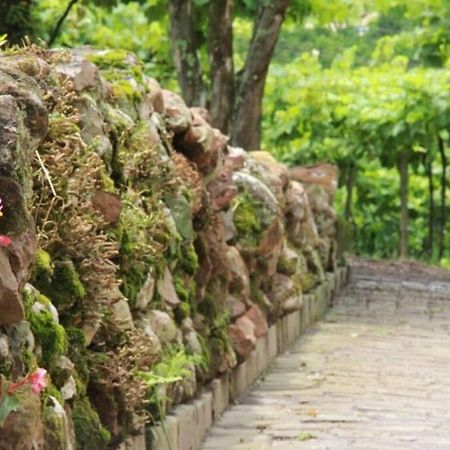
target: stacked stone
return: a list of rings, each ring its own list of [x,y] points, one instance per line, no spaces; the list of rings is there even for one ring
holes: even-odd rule
[[[118,334],[134,333],[134,347],[146,353],[137,369],[148,372],[173,347],[204,360],[202,365],[191,363],[181,378],[161,386],[158,393],[163,411],[192,398],[207,381],[248,358],[258,340],[278,318],[302,307],[302,295],[323,280],[325,271],[334,269],[336,217],[331,204],[337,173],[316,182],[317,167],[293,174],[266,152],[248,152],[228,145],[228,138],[210,124],[207,110],[187,107],[179,95],[162,89],[157,81],[144,75],[135,56],[83,48],[70,52],[45,52],[34,49],[9,56],[0,56],[0,195],[5,205],[0,231],[13,239],[11,246],[0,250],[0,373],[14,380],[26,373],[25,355],[33,354],[42,362],[47,351],[28,325],[44,309],[52,318],[56,334],[62,314],[67,332],[75,328],[82,333],[84,346],[91,358],[102,356],[97,349],[110,344],[110,354],[120,353],[120,346],[114,348],[107,329],[112,322]],[[107,182],[87,193],[93,215],[102,219],[102,231],[120,255],[112,259],[116,283],[85,293],[82,284],[71,301],[57,301],[42,279],[62,267],[79,271],[77,260],[58,260],[59,254],[48,254],[36,248],[46,246],[38,238],[32,218],[42,187],[33,185],[33,168],[37,163],[51,185],[52,168],[41,163],[42,143],[54,139],[48,130],[48,115],[69,84],[71,106],[76,107],[80,143],[98,157],[98,171]],[[115,382],[114,388],[88,374],[84,384],[80,382],[81,365],[63,347],[51,361],[52,387],[58,393],[45,400],[43,417],[20,414],[20,410],[10,415],[0,436],[0,449],[18,445],[15,436],[23,440],[23,448],[103,448],[107,442],[100,440],[105,426],[114,446],[142,426],[142,416],[127,415],[119,409],[129,386]],[[144,224],[135,225],[145,249],[153,240],[160,246],[159,265],[139,258],[129,261],[121,255],[126,224],[134,225],[138,215]],[[82,299],[94,292],[110,300],[106,308],[86,312]],[[86,405],[94,411],[96,428],[85,429],[79,405]],[[163,222],[164,238],[148,225],[145,216],[154,214]],[[157,178],[164,190],[148,213],[148,206]],[[43,275],[44,259],[52,270]],[[40,285],[49,298],[43,303]],[[19,432],[33,428],[33,433]],[[76,192],[69,200],[75,203]]]

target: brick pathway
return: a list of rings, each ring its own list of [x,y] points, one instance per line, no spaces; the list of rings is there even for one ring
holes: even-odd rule
[[[267,374],[216,423],[203,446],[202,450],[326,449],[335,450],[358,449],[450,450],[450,271],[447,282],[444,277],[424,276],[420,273],[385,270],[380,270],[355,267],[349,285],[323,320],[308,330],[289,352],[277,358]]]

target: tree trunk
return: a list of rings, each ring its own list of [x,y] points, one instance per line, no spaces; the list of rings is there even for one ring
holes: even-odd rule
[[[69,14],[74,5],[79,1],[77,0],[70,0],[66,7],[65,11],[63,13],[59,19],[55,27],[52,32],[50,37],[48,41],[48,47],[52,47],[58,36],[65,20]]]
[[[32,34],[33,30],[33,23],[31,15],[31,9],[33,0],[0,0],[0,35],[7,34],[9,44],[20,43],[23,38]]]
[[[203,106],[204,102],[203,96],[204,90],[202,77],[199,60],[197,52],[197,44],[195,36],[195,26],[193,6],[192,0],[169,0],[170,37],[174,63],[183,98],[189,106],[198,105]]]
[[[290,0],[272,0],[263,2],[254,25],[253,36],[248,51],[244,68],[239,80],[237,94],[235,101],[234,114],[232,128],[232,143],[249,150],[256,150],[260,148],[261,134],[262,101],[265,83],[270,62]]]
[[[447,160],[445,152],[446,148],[446,145],[443,139],[439,135],[438,140],[439,151],[441,158],[442,171],[441,178],[441,190],[440,213],[440,219],[439,242],[439,259],[443,258],[444,254],[445,246],[445,238],[446,216],[446,182],[447,164]]]
[[[434,230],[434,212],[435,208],[434,201],[434,187],[433,183],[432,162],[432,158],[429,153],[426,158],[425,164],[428,181],[429,201],[428,224],[428,236],[427,253],[430,258],[433,256]]]
[[[209,8],[209,46],[211,90],[210,103],[209,109],[213,125],[218,128],[224,133],[227,134],[232,111],[235,85],[234,75],[233,52],[232,19],[232,10],[233,0],[211,0]]]
[[[401,204],[400,227],[400,258],[408,258],[408,221],[409,223],[408,211],[408,150],[403,150],[399,156],[399,163],[401,195]]]
[[[356,179],[356,167],[354,163],[350,162],[346,179],[346,194],[347,192],[345,207],[345,221],[349,224],[352,218],[352,209],[353,191]]]

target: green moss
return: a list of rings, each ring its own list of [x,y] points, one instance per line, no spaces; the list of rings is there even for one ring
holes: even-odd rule
[[[49,298],[42,294],[38,294],[36,297],[36,301],[40,303],[45,306],[48,306],[52,304]]]
[[[54,269],[54,273],[49,294],[56,305],[60,307],[71,307],[77,300],[81,300],[85,297],[86,293],[85,289],[81,281],[78,273],[72,261],[66,260],[55,262]]]
[[[262,225],[260,220],[261,204],[252,197],[246,193],[241,193],[235,200],[233,208],[234,208],[234,222],[239,238],[244,245],[253,246],[258,245],[260,236],[262,231]]]
[[[293,258],[289,259],[285,257],[282,255],[278,261],[277,264],[277,271],[284,274],[289,275],[287,276],[294,274],[297,270],[297,261]]]
[[[142,98],[142,94],[135,87],[131,81],[124,79],[113,81],[112,86],[112,92],[114,97],[118,99],[126,98],[135,102],[139,102]]]
[[[44,440],[47,448],[64,448],[66,443],[67,435],[66,437],[64,418],[57,414],[54,409],[45,402],[43,409],[44,435]],[[58,401],[63,406],[63,398],[62,401],[53,395]],[[46,390],[47,392],[49,388],[47,386]]]
[[[164,259],[164,254],[162,250],[162,245],[156,241],[158,232],[161,230],[161,219],[157,210],[155,213],[151,210],[147,212],[135,202],[132,205],[131,198],[125,201],[121,216],[119,225],[113,232],[113,238],[120,243],[118,263],[120,267],[120,271],[119,275],[122,280],[121,290],[128,299],[132,307],[135,303],[137,295],[145,282],[149,272],[152,267],[157,269],[163,267]]]
[[[185,286],[185,282],[182,277],[176,276],[174,278],[174,284],[176,292],[179,298],[182,302],[189,302],[190,298],[189,292],[186,288]]]
[[[104,168],[103,167],[100,171],[100,175],[101,179],[102,187],[105,192],[114,193],[116,192],[114,181],[112,179],[108,174]]]
[[[97,65],[101,69],[108,69],[113,68],[124,69],[128,69],[130,65],[129,54],[125,50],[119,49],[112,49],[100,53],[96,53],[85,56],[87,57],[85,58]]]
[[[32,312],[28,315],[27,319],[30,324],[30,327],[37,341],[40,345],[42,350],[42,355],[40,363],[43,367],[50,369],[57,357],[63,355],[67,350],[67,340],[64,328],[54,320],[50,312],[44,309],[38,312]]]
[[[213,297],[209,294],[207,294],[204,298],[198,305],[198,312],[208,319],[212,320],[213,318],[217,316],[217,314],[218,310]]]
[[[255,281],[256,280],[251,280],[250,285],[251,295],[252,301],[256,303],[259,306],[263,308],[263,311],[265,308],[264,300],[263,296],[263,292],[261,288]]]
[[[25,317],[27,317],[30,313],[32,304],[34,303],[35,299],[35,297],[31,289],[25,288],[22,291],[22,300],[24,307]]]
[[[145,268],[137,266],[131,266],[126,272],[124,271],[121,276],[122,280],[121,290],[128,299],[131,307],[135,306],[137,296],[141,288],[146,281],[146,277]]]
[[[110,439],[110,433],[101,423],[98,414],[93,408],[88,398],[86,397],[82,397],[75,400],[72,411],[72,417],[75,430],[77,449],[82,450],[97,450],[106,449]]]
[[[84,385],[84,391],[89,378],[89,367],[87,359],[88,359],[87,351],[85,347],[85,337],[83,332],[80,328],[73,327],[66,328],[66,332],[68,343],[68,356],[75,365],[76,369],[76,377],[74,373],[75,381],[80,380],[78,381]]]
[[[77,349],[84,348],[85,344],[85,336],[82,330],[78,328],[74,327],[69,327],[66,329],[67,337],[68,341],[71,348],[75,348]]]
[[[51,279],[53,275],[53,270],[54,270],[51,257],[49,253],[42,249],[38,249],[35,259],[32,279],[36,279],[43,283],[49,284]]]
[[[190,317],[191,313],[191,308],[189,303],[187,302],[181,302],[175,311],[175,318],[179,324],[184,318]]]
[[[61,392],[58,389],[53,383],[54,382],[47,382],[46,388],[42,391],[41,398],[43,402],[44,404],[50,395],[51,396],[54,397],[62,406],[64,403],[64,399]]]
[[[31,350],[24,348],[21,352],[20,357],[24,367],[24,373],[28,373],[33,371],[37,366],[36,356],[35,356]]]
[[[73,375],[72,375],[75,381],[75,383],[78,397],[79,396],[85,396],[87,393],[87,387],[86,383],[82,380],[78,373],[78,372],[75,371]]]
[[[195,248],[192,242],[188,244],[182,244],[181,247],[180,263],[182,268],[187,274],[194,275],[198,271],[199,267],[199,263],[198,256],[196,252]]]

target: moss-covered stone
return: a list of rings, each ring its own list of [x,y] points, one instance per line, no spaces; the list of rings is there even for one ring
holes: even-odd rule
[[[179,262],[181,267],[186,273],[190,275],[194,275],[198,271],[199,267],[199,263],[198,256],[196,252],[195,248],[192,242],[187,243],[189,244],[181,244],[181,253]]]
[[[56,322],[50,312],[45,309],[41,309],[37,312],[31,311],[27,317],[29,323],[36,340],[40,345],[42,353],[40,364],[50,370],[57,357],[63,355],[67,350],[67,340],[64,328]]]
[[[176,310],[175,311],[175,318],[178,323],[181,323],[183,319],[184,319],[191,316],[191,308],[189,303],[188,302],[184,302],[182,301],[178,306]]]
[[[76,370],[73,375],[77,384],[77,391],[80,395],[80,390],[85,392],[89,377],[88,351],[85,347],[85,335],[81,329],[74,327],[67,327],[66,332],[68,343],[68,351],[67,355],[74,364],[75,364]]]
[[[130,67],[130,63],[129,58],[132,57],[129,53],[124,50],[120,49],[112,49],[106,51],[98,52],[87,55],[86,59],[97,65],[101,69],[109,69],[113,68],[122,69],[127,69]]]
[[[82,397],[75,400],[72,411],[72,417],[74,425],[77,445],[77,450],[99,450],[106,449],[110,440],[110,433],[101,423],[98,414],[93,408],[88,398],[86,397]]]
[[[61,405],[62,405],[61,400],[49,398],[47,402],[44,404],[42,417],[44,425],[44,449],[57,449],[66,450],[70,448],[67,421],[64,410]]]
[[[244,241],[245,244],[252,246],[257,246],[262,229],[262,227],[258,216],[259,210],[259,203],[251,197],[245,193],[240,195],[235,199],[234,214],[234,223],[240,239]]]
[[[40,280],[41,283],[50,284],[54,269],[52,261],[50,254],[41,248],[37,250],[35,258],[34,267],[32,278],[35,279]]]
[[[78,273],[72,261],[68,260],[54,262],[54,273],[48,294],[57,307],[64,309],[73,306],[77,300],[81,300],[85,297],[86,293],[85,289],[81,281]]]

